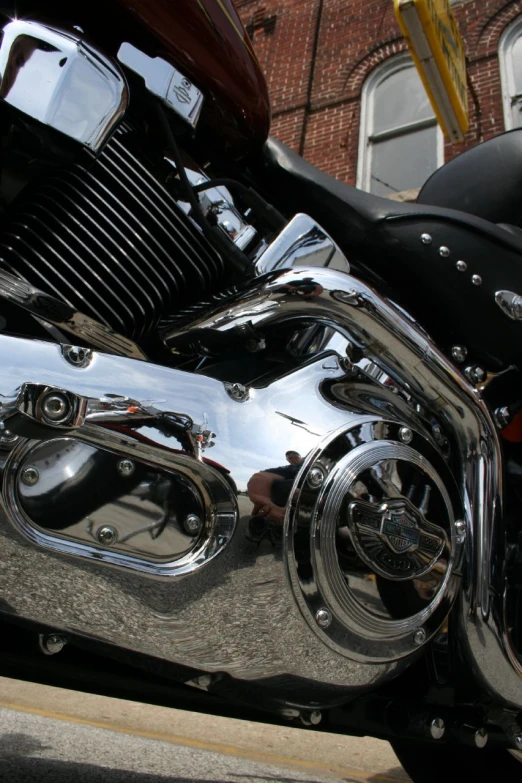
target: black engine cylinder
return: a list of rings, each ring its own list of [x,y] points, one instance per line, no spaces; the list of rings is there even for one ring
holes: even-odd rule
[[[88,167],[78,163],[47,175],[23,192],[14,206],[0,238],[0,264],[41,290],[58,297],[80,311],[135,339],[147,335],[157,324],[160,318],[176,311],[177,307],[195,302],[216,289],[224,277],[225,270],[222,260],[207,243],[164,186],[158,182],[132,148],[132,132],[120,128],[97,160]]]

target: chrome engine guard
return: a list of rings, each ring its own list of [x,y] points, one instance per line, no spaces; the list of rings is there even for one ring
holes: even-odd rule
[[[0,591],[2,611],[209,672],[223,671],[244,680],[293,675],[355,691],[374,686],[399,672],[408,655],[432,636],[442,621],[458,587],[459,553],[464,539],[451,522],[451,560],[444,588],[428,609],[405,621],[372,625],[357,637],[362,621],[352,619],[329,580],[313,595],[300,582],[292,541],[300,520],[316,518],[318,530],[310,529],[310,540],[321,543],[320,517],[311,509],[340,507],[334,496],[343,480],[329,454],[339,439],[367,429],[367,442],[408,455],[401,432],[408,430],[419,443],[437,449],[416,411],[416,405],[436,415],[443,428],[456,439],[461,470],[458,480],[466,533],[466,583],[460,611],[460,633],[473,668],[496,699],[519,707],[522,702],[521,669],[507,647],[502,622],[491,598],[493,554],[490,548],[502,498],[501,453],[494,425],[479,395],[411,321],[366,285],[348,275],[328,270],[298,268],[256,280],[249,290],[191,327],[224,331],[245,322],[262,329],[289,320],[313,322],[333,328],[408,393],[412,406],[358,391],[345,363],[331,352],[274,381],[265,388],[247,389],[210,378],[118,357],[94,354],[72,364],[68,350],[56,345],[1,336],[0,388],[4,421],[14,414],[46,427],[47,437],[65,436],[192,477],[208,504],[204,536],[183,563],[143,564],[104,547],[86,547],[36,529],[25,516],[17,495],[26,444],[16,447],[4,468],[4,512],[0,525],[2,560]],[[248,548],[238,529],[233,534],[235,514],[243,521],[252,513],[246,485],[253,474],[278,463],[289,446],[307,455],[287,510],[283,553]],[[187,437],[174,445],[157,424],[165,416],[181,422]],[[238,497],[207,458],[210,430],[214,439],[211,460],[231,471]],[[47,404],[50,395],[66,403],[59,421]],[[368,650],[356,646],[373,635],[384,643]],[[334,397],[324,394],[324,382],[334,382],[341,387]],[[316,470],[324,471],[324,489],[314,485]],[[312,550],[314,574],[323,567]],[[315,594],[331,608],[315,604]]]

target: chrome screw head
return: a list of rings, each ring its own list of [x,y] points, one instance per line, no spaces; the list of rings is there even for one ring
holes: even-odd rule
[[[41,402],[41,407],[42,413],[45,419],[50,422],[56,424],[60,423],[66,420],[70,413],[71,407],[70,401],[63,394],[55,393],[50,393],[45,396]]]
[[[432,719],[429,725],[429,732],[432,738],[436,740],[440,739],[444,736],[445,730],[445,723],[443,719],[439,717]]]
[[[480,275],[474,274],[471,279],[473,284],[477,286],[480,286],[482,283],[482,279]]]
[[[413,437],[413,433],[411,429],[407,427],[401,427],[399,431],[399,438],[403,443],[407,444],[411,443]]]
[[[189,514],[185,519],[183,525],[185,531],[191,535],[196,535],[200,533],[203,525],[202,521],[198,515],[194,514]]]
[[[331,623],[332,619],[331,614],[329,610],[325,608],[320,608],[316,613],[315,618],[318,625],[322,628],[327,628]]]
[[[450,250],[449,248],[445,246],[441,246],[439,249],[439,255],[442,257],[446,258],[450,256]]]
[[[124,477],[128,477],[132,475],[135,469],[135,465],[133,461],[128,459],[120,459],[117,464],[117,470],[120,475]]]
[[[468,352],[465,346],[459,345],[454,345],[451,349],[451,353],[452,357],[456,362],[461,363],[465,361],[467,357]]]
[[[432,237],[431,235],[427,233],[423,233],[420,238],[422,243],[425,244],[431,244],[432,242]]]
[[[459,272],[463,272],[467,270],[467,264],[466,262],[462,260],[458,260],[456,264],[456,267]]]
[[[422,645],[426,640],[426,634],[425,630],[422,628],[416,631],[413,638],[414,643],[418,646]]]
[[[21,475],[21,479],[23,483],[27,486],[34,486],[38,483],[39,479],[39,472],[36,468],[31,466],[24,469]]]
[[[307,482],[312,489],[316,489],[320,487],[323,483],[325,478],[325,474],[322,468],[318,466],[314,466],[309,472],[307,478]]]
[[[109,525],[105,525],[98,529],[96,533],[96,537],[99,543],[106,545],[111,545],[116,541],[117,537],[117,532],[114,527]]]

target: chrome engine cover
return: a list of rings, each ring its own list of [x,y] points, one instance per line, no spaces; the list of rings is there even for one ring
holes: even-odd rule
[[[54,445],[19,442],[4,467],[0,584],[1,609],[66,632],[82,634],[205,672],[224,672],[243,680],[262,680],[283,676],[342,689],[347,696],[375,686],[396,675],[442,625],[458,589],[465,539],[494,521],[485,501],[501,490],[497,437],[486,408],[469,385],[407,317],[354,277],[329,270],[309,268],[270,274],[196,324],[197,329],[223,331],[245,323],[266,328],[278,323],[321,324],[332,337],[297,367],[250,388],[126,358],[93,353],[81,366],[70,363],[70,352],[55,345],[0,336],[0,388],[5,426],[44,425],[47,438],[69,439],[172,475],[182,473],[196,484],[205,504],[205,524],[186,550],[169,560],[168,571],[148,557],[77,537],[78,529],[63,527],[57,535],[29,506],[22,476],[37,456]],[[288,501],[281,544],[251,542],[246,535],[253,510],[247,487],[252,476],[281,463],[289,448],[305,457]],[[57,423],[48,417],[48,395],[67,400],[72,412]],[[290,684],[280,701],[308,706],[318,702],[312,686],[296,698]],[[357,368],[343,353],[355,344],[365,358]],[[453,441],[453,448],[430,427],[434,416]],[[176,423],[178,438],[165,430],[165,419]],[[515,691],[513,678],[504,687]]]

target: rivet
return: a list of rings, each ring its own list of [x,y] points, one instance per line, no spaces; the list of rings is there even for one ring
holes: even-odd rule
[[[307,479],[307,483],[311,488],[316,489],[320,487],[323,483],[325,478],[325,474],[322,468],[318,466],[315,466],[309,471]]]
[[[28,467],[23,470],[21,477],[23,483],[28,486],[34,486],[38,483],[39,479],[39,474],[38,470],[34,467]]]
[[[96,537],[99,543],[106,545],[110,545],[116,541],[117,537],[117,532],[115,528],[109,525],[107,525],[100,528],[96,533]]]
[[[481,285],[482,283],[482,279],[480,275],[474,274],[471,279],[473,284],[477,286]]]
[[[408,444],[412,441],[413,437],[413,433],[411,429],[407,427],[401,427],[399,431],[399,438],[403,443]]]
[[[423,233],[420,238],[422,243],[425,244],[431,244],[432,240],[432,236],[431,235],[427,233]]]
[[[439,249],[439,254],[440,256],[445,258],[449,257],[450,253],[450,249],[449,248],[445,246],[441,246]]]
[[[322,628],[327,628],[331,623],[331,615],[328,609],[324,608],[320,608],[316,613],[315,618],[318,625]]]
[[[456,264],[456,267],[459,272],[463,272],[467,270],[467,264],[466,262],[462,260],[458,260]]]
[[[426,640],[426,634],[425,630],[422,628],[416,631],[413,638],[414,644],[415,644],[419,646],[423,644]]]
[[[468,352],[465,346],[458,345],[454,345],[451,349],[451,353],[452,357],[456,362],[460,363],[465,361],[467,357]]]

